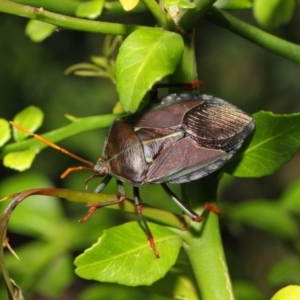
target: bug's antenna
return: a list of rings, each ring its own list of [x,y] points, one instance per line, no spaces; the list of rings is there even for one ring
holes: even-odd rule
[[[10,121],[10,124],[21,131],[37,139],[47,145],[77,160],[82,162],[91,167],[94,168],[95,164],[78,156],[59,146],[44,138],[43,137],[32,132],[18,124],[12,121]]]

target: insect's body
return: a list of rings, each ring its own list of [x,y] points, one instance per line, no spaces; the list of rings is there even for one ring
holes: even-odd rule
[[[160,184],[173,201],[194,221],[201,222],[203,214],[210,211],[219,214],[219,210],[211,204],[206,204],[201,216],[187,208],[168,187],[165,183],[183,183],[198,179],[207,175],[222,167],[238,150],[247,136],[253,131],[255,124],[251,116],[223,100],[211,96],[194,93],[172,94],[161,99],[151,108],[134,115],[115,121],[110,128],[103,149],[103,158],[98,160],[96,165],[77,156],[12,122],[15,127],[33,136],[54,148],[92,167],[95,173],[87,181],[98,176],[106,176],[94,192],[99,193],[103,190],[111,178],[116,178],[118,187],[118,200],[114,200],[92,205],[86,217],[80,220],[85,221],[97,208],[123,202],[126,198],[124,193],[123,182],[132,185],[136,210],[144,225],[150,245],[154,252],[156,257],[159,257],[151,232],[142,214],[142,207],[138,187],[150,184]],[[69,172],[77,170],[92,170],[88,167],[69,168],[61,177],[65,177]]]
[[[233,105],[215,97],[196,93],[187,94],[172,94],[162,99],[152,109],[115,121],[110,128],[103,149],[103,155],[104,161],[96,163],[95,169],[102,175],[104,171],[119,180],[137,187],[153,183],[162,183],[166,182],[177,183],[182,183],[201,178],[213,172],[223,166],[238,150],[246,137],[251,133],[254,128],[253,118]]]

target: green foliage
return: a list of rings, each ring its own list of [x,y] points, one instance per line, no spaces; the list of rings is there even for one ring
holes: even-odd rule
[[[23,170],[29,169],[36,155],[37,149],[30,148],[22,151],[11,152],[4,156],[3,161],[4,166],[10,168],[20,171],[25,171]],[[37,107],[33,106],[29,106],[17,114],[13,119],[14,122],[25,127],[33,132],[38,129],[41,125],[43,121],[44,115],[42,111]],[[16,142],[21,141],[29,136],[25,133],[13,127],[13,135]]]
[[[89,248],[75,259],[78,277],[100,281],[101,286],[95,284],[75,294],[78,299],[130,298],[158,300],[167,297],[191,299],[232,299],[233,290],[238,300],[265,299],[263,293],[247,273],[249,253],[245,259],[231,265],[234,283],[232,291],[221,239],[217,215],[210,214],[201,224],[177,217],[178,211],[153,187],[143,208],[143,215],[160,225],[149,223],[161,259],[155,259],[142,227],[128,214],[117,214],[119,210],[133,214],[135,210],[134,202],[128,201],[110,207],[112,211],[100,209],[101,218],[92,216],[86,223],[79,225],[76,221],[83,216],[82,207],[76,211],[74,203],[65,202],[63,206],[54,196],[73,202],[101,205],[107,201],[117,201],[116,189],[110,184],[104,194],[83,192],[85,176],[69,174],[67,188],[56,188],[43,174],[48,168],[57,178],[57,171],[51,171],[55,164],[64,169],[64,158],[54,159],[49,153],[38,157],[35,165],[43,171],[26,173],[2,181],[0,187],[2,197],[12,194],[13,201],[5,213],[0,227],[4,239],[6,230],[5,222],[9,220],[8,233],[30,237],[26,244],[15,247],[22,262],[17,261],[10,254],[0,257],[1,268],[5,270],[4,261],[16,281],[29,297],[39,295],[51,298],[60,297],[74,283],[73,254]],[[277,78],[287,76],[284,67],[280,70],[272,69],[272,79],[277,85],[269,85],[267,97],[260,96],[267,88],[255,86],[268,78],[260,72],[261,62],[256,69],[245,49],[240,59],[231,54],[230,64],[225,69],[223,60],[228,58],[222,39],[230,45],[232,41],[230,35],[223,34],[211,53],[204,57],[201,52],[210,46],[202,36],[220,37],[212,28],[199,22],[202,17],[245,38],[262,47],[296,62],[300,61],[299,46],[267,33],[221,10],[226,9],[252,9],[258,23],[265,28],[274,29],[290,21],[294,13],[296,1],[248,1],[225,0],[213,1],[169,1],[164,4],[173,6],[167,15],[163,3],[147,0],[137,5],[134,11],[153,16],[155,20],[134,20],[129,26],[120,16],[130,17],[116,1],[64,1],[64,5],[55,1],[16,1],[0,1],[0,11],[31,18],[25,33],[36,43],[56,32],[52,39],[68,44],[64,39],[67,29],[114,35],[106,37],[101,55],[91,57],[91,63],[78,63],[68,68],[65,72],[87,77],[97,77],[97,89],[84,88],[83,97],[76,98],[80,80],[71,83],[67,113],[68,125],[57,125],[57,121],[66,110],[62,103],[64,98],[61,83],[74,79],[69,77],[57,80],[50,88],[57,91],[60,100],[44,89],[40,73],[32,80],[31,64],[25,64],[22,75],[24,86],[35,80],[34,96],[40,93],[47,108],[43,109],[50,120],[45,128],[58,128],[43,135],[55,143],[83,132],[91,134],[89,143],[81,135],[67,142],[88,157],[99,156],[102,146],[99,129],[108,127],[118,116],[106,111],[122,112],[116,95],[111,93],[109,84],[116,84],[120,102],[125,112],[134,112],[139,109],[146,93],[157,82],[170,75],[171,81],[177,78],[197,78],[194,41],[200,45],[198,68],[202,76],[213,79],[204,92],[217,94],[218,87],[223,81],[230,92],[227,101],[235,101],[230,74],[238,69],[234,84],[247,86],[249,93],[242,92],[240,107],[247,106],[246,101],[254,99],[250,110],[271,109],[278,87],[285,91],[280,105],[292,98],[288,93],[290,86]],[[247,238],[252,233],[264,234],[272,240],[270,253],[279,248],[286,255],[269,263],[268,272],[260,276],[270,290],[267,297],[276,289],[299,282],[299,225],[296,218],[300,215],[300,184],[297,180],[279,196],[271,198],[249,185],[245,190],[246,199],[234,204],[226,201],[220,217],[224,232],[233,240],[237,237]],[[299,148],[300,138],[299,115],[295,100],[290,114],[278,114],[262,111],[255,114],[256,130],[224,170],[236,177],[258,178],[275,173],[294,157]],[[7,120],[0,118],[0,143],[4,165],[21,171],[30,167],[33,160],[46,145],[33,139],[24,140],[26,134],[14,130],[15,141],[8,143],[11,133]],[[213,176],[184,186],[183,200],[198,213],[202,213],[204,201],[215,202],[217,185]],[[31,105],[15,117],[14,121],[34,132],[43,122],[42,111]],[[56,61],[51,61],[51,55],[43,54],[36,58],[39,71],[46,70],[47,81],[52,83],[51,71],[57,78]],[[299,294],[299,287],[289,286],[271,298],[277,300]],[[90,44],[99,51],[100,35],[90,35],[82,59],[90,56]],[[238,247],[229,245],[228,260],[239,259]],[[221,185],[234,199],[235,192],[227,191],[235,181],[231,179]],[[131,286],[149,285],[145,290],[103,283],[110,282]],[[60,64],[59,74],[70,62],[67,54]],[[256,258],[261,259],[259,266],[266,265],[258,244]],[[77,52],[78,42],[70,44],[67,52]],[[102,15],[111,22],[86,20],[97,18]],[[17,64],[12,69],[16,78],[22,63]],[[90,100],[96,89],[97,101],[93,107]],[[199,33],[192,31],[198,22],[203,30]],[[91,109],[88,114],[95,114],[95,117],[84,117],[86,107]],[[16,2],[44,8],[30,9]],[[286,172],[280,182],[285,184],[290,173]],[[29,88],[23,97],[34,98]],[[137,2],[123,1],[124,8]],[[105,95],[110,103],[106,106],[101,97]],[[13,235],[9,242],[13,245],[17,239]],[[0,298],[6,298],[2,285]],[[31,49],[43,49],[43,43]],[[149,22],[155,23],[157,28],[150,28]],[[210,71],[215,63],[218,72]],[[78,114],[72,111],[79,103]],[[99,78],[107,79],[102,85]],[[247,73],[252,66],[255,72]],[[126,37],[120,48],[122,36]],[[18,206],[14,213],[12,204]],[[116,19],[109,19],[112,12]],[[77,34],[70,39],[77,41]],[[296,81],[297,76],[289,75]],[[65,208],[68,216],[70,220],[65,217]],[[7,63],[13,65],[15,59]],[[208,71],[203,71],[205,64]],[[112,221],[115,214],[117,221]]]
[[[137,30],[124,40],[120,48],[116,63],[116,78],[117,82],[116,87],[120,96],[120,101],[125,112],[135,112],[139,107],[139,105],[146,92],[150,90],[153,85],[164,77],[173,73],[180,61],[183,51],[183,41],[181,36],[177,34],[159,29],[149,29]]]
[[[17,113],[13,119],[14,122],[33,132],[34,132],[40,127],[42,123],[44,118],[44,114],[40,108],[34,106],[30,106]],[[16,141],[20,141],[28,137],[28,134],[25,133],[15,128],[13,128],[13,136]]]
[[[295,284],[299,283],[300,278],[299,269],[300,265],[300,261],[298,258],[294,257],[288,257],[290,258],[285,258],[278,261],[273,265],[269,272],[268,277],[268,281],[271,285],[275,286],[279,286],[291,284]]]
[[[238,281],[233,283],[233,288],[236,299],[245,300],[254,300],[252,299],[258,300],[262,300],[264,299],[263,295],[256,286],[252,283],[248,281]]]
[[[254,135],[252,136],[250,144],[244,146],[244,149],[247,148],[241,155],[237,155],[232,159],[232,163],[227,165],[224,170],[227,170],[235,176],[242,177],[260,177],[272,174],[284,164],[291,160],[299,148],[300,146],[300,114],[282,115],[277,115],[270,112],[266,112],[262,111],[253,115],[256,122],[256,129]]]
[[[287,286],[276,293],[271,299],[272,300],[281,300],[288,299],[295,300],[299,298],[300,288],[300,286]]]
[[[77,8],[76,12],[76,16],[79,17],[93,19],[97,18],[102,12],[104,4],[104,0],[95,0],[91,1],[87,1],[80,4]]]
[[[253,0],[217,0],[215,4],[213,5],[216,6],[218,8],[223,9],[234,10],[243,9],[247,9],[252,8],[253,4]]]
[[[102,236],[97,243],[87,250],[74,261],[77,267],[76,272],[80,277],[97,280],[103,282],[113,282],[125,285],[131,286],[150,285],[164,276],[175,263],[181,246],[181,240],[178,235],[166,228],[149,222],[149,226],[155,238],[156,245],[161,257],[160,259],[154,259],[154,253],[150,251],[149,245],[144,232],[138,222],[130,222],[118,227],[112,228],[104,232]]]
[[[0,119],[0,146],[1,146],[7,142],[10,139],[11,135],[10,127],[9,122],[8,122],[4,119]]]
[[[177,6],[180,8],[182,8],[189,9],[194,8],[196,7],[194,3],[188,0],[168,0],[164,2],[165,5],[170,6],[176,5]]]
[[[271,0],[267,1],[261,0],[255,0],[253,6],[254,15],[257,21],[263,26],[269,29],[273,29],[286,24],[290,21],[294,14],[295,9],[297,2],[296,0]]]
[[[252,200],[244,203],[235,205],[228,214],[231,219],[237,222],[240,222],[244,224],[249,225],[252,227],[267,231],[272,234],[276,235],[280,238],[284,238],[294,240],[298,233],[298,228],[297,223],[292,217],[292,216],[280,208],[280,206],[275,204],[270,201],[262,200]]]
[[[27,24],[25,30],[26,35],[28,35],[33,42],[40,42],[47,38],[47,37],[51,36],[53,32],[57,29],[57,26],[43,22],[36,20],[30,20]]]
[[[115,66],[116,53],[118,48],[122,41],[122,37],[119,36],[115,37],[108,35],[105,39],[103,45],[103,56],[91,56],[91,63],[79,63],[71,66],[65,70],[65,74],[68,75],[72,73],[79,76],[86,76],[101,77],[110,79],[114,83],[116,83]]]
[[[4,166],[18,171],[22,171],[26,170],[30,168],[34,159],[36,155],[36,153],[34,149],[27,149],[29,150],[19,151],[13,152],[6,155],[3,159],[3,164]]]

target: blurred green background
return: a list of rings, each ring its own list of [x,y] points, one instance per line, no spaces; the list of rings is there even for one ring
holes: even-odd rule
[[[0,14],[0,118],[10,119],[21,110],[30,105],[36,105],[45,112],[45,120],[39,133],[47,132],[69,123],[64,114],[80,117],[110,113],[118,100],[114,85],[108,80],[99,78],[68,76],[63,75],[64,70],[75,63],[89,61],[90,56],[101,55],[104,36],[100,35],[64,30],[57,32],[40,44],[33,43],[24,33],[27,19]],[[81,204],[52,201],[48,210],[48,200],[36,198],[23,204],[27,215],[20,213],[14,218],[23,218],[31,229],[21,230],[14,226],[9,236],[12,245],[22,259],[19,263],[9,253],[7,257],[9,268],[13,268],[13,276],[33,299],[128,299],[126,295],[133,299],[155,299],[142,289],[120,287],[112,292],[111,285],[84,281],[73,275],[72,259],[96,241],[104,229],[136,217],[106,209],[98,212],[86,224],[80,224],[76,221],[85,214],[86,208]],[[237,105],[250,113],[266,109],[280,114],[300,112],[300,66],[256,46],[234,34],[203,20],[198,25],[196,36],[198,70],[199,78],[206,83],[201,92],[211,94]],[[252,199],[268,199],[275,202],[290,185],[300,179],[300,154],[270,177],[255,179],[235,179],[225,176],[220,189],[220,207],[225,213],[220,217],[225,250],[233,282],[240,299],[268,299],[284,282],[271,276],[270,272],[275,263],[287,258],[295,260],[296,271],[289,270],[294,281],[285,283],[300,283],[299,260],[297,256],[298,245],[261,229],[236,223],[227,216],[231,206]],[[73,173],[63,181],[58,177],[68,167],[77,165],[76,161],[52,149],[45,149],[36,159],[31,170],[21,174],[1,166],[0,196],[30,188],[50,186],[84,189],[85,179],[90,175],[83,172]],[[93,162],[101,156],[106,130],[96,130],[75,136],[58,144]],[[298,9],[291,23],[273,33],[287,40],[300,44],[300,9]],[[169,201],[160,187],[146,187],[141,189],[141,195],[147,202],[156,201],[168,208]],[[131,15],[124,20],[129,23],[154,23],[147,15]],[[240,18],[255,25],[250,11],[235,13]],[[47,224],[34,223],[37,212]],[[116,190],[113,182],[105,192],[111,193]],[[0,298],[5,300],[4,289],[2,285]],[[101,297],[99,293],[97,285],[101,286]],[[39,225],[45,232],[38,230]],[[40,209],[32,207],[41,205]]]

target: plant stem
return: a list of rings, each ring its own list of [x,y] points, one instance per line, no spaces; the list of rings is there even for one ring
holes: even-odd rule
[[[229,275],[224,254],[220,233],[218,220],[218,216],[210,212],[202,223],[190,222],[190,229],[181,233],[184,243],[184,248],[188,256],[196,278],[201,296],[202,300],[230,300],[234,299]],[[194,181],[187,184],[183,185],[183,194],[185,199],[193,200],[194,205],[193,209],[200,215],[203,210],[203,202],[216,203],[216,193],[218,182],[216,174],[212,174],[198,181]]]
[[[44,0],[14,0],[15,4],[16,3],[27,5],[35,7],[43,7],[44,9],[58,13],[69,15],[73,15],[74,16],[79,5],[83,2],[79,0],[66,0],[62,1]],[[128,12],[125,12],[120,2],[116,0],[117,1],[105,1],[104,6],[104,10],[102,15],[115,14],[121,14],[126,15],[139,12],[144,12],[148,10],[143,3],[139,3],[134,9]]]
[[[181,61],[177,68],[173,74],[169,76],[169,81],[174,84],[179,83],[191,83],[197,80],[197,68],[194,47],[194,33],[186,35],[183,36],[184,44],[184,50]]]
[[[300,64],[300,46],[284,40],[266,32],[239,19],[223,11],[217,9],[212,6],[207,15],[206,13],[204,18],[213,23],[221,26],[229,30],[254,43],[274,53],[278,54],[295,62]]]
[[[109,127],[114,120],[121,116],[119,115],[104,115],[100,116],[97,116],[82,118],[76,120],[70,124],[66,126],[60,128],[47,133],[43,135],[44,138],[49,140],[54,143],[65,139],[73,136],[79,133],[99,128]],[[29,139],[4,146],[1,150],[0,157],[1,158],[8,153],[16,151],[19,151],[30,148],[34,148],[40,150],[48,146],[33,138]]]
[[[74,15],[78,5],[82,3],[80,0],[66,0],[62,1],[44,0],[14,0],[15,3],[17,3],[31,6],[36,7],[42,7],[48,10],[52,10],[59,13],[71,15]]]
[[[188,32],[192,30],[195,26],[197,22],[203,15],[213,4],[217,0],[195,0],[193,3],[197,6],[193,9],[186,9],[182,14],[178,20],[177,24],[184,32]]]
[[[229,276],[223,250],[218,221],[218,216],[210,213],[203,223],[198,223],[187,220],[189,228],[185,231],[178,232],[182,236],[184,243],[184,248],[187,254],[194,272],[198,285],[198,289],[201,295],[201,300],[230,300],[234,299]],[[190,208],[191,208],[200,215],[203,210],[203,206],[205,202],[215,203],[218,184],[217,175],[219,175],[215,173],[199,180],[187,183],[181,185],[183,202]],[[193,35],[189,34],[184,36],[185,48],[181,63],[169,80],[173,83],[184,82],[194,82],[197,78],[197,73]]]
[[[147,7],[162,28],[166,29],[169,27],[168,20],[166,17],[166,15],[161,9],[159,5],[156,1],[152,0],[143,0],[143,2]]]
[[[128,35],[134,31],[138,29],[145,28],[144,26],[132,25],[126,25],[122,24],[105,22],[95,21],[88,20],[71,17],[65,15],[54,13],[47,11],[42,8],[36,8],[29,6],[23,5],[5,0],[0,0],[0,11],[11,14],[38,20],[58,26],[59,28],[73,30],[83,31],[95,33],[109,34],[116,35]]]

